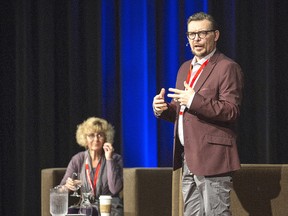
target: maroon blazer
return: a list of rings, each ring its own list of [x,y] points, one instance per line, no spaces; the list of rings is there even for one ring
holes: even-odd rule
[[[178,115],[180,108],[180,104],[172,100],[168,105],[168,109],[158,117],[175,123],[174,132],[173,166],[174,170],[182,167],[182,153],[185,152],[185,158],[188,166],[191,172],[197,175],[209,176],[221,174],[234,171],[240,168],[240,164],[236,142],[236,122],[240,114],[240,105],[242,100],[243,80],[243,74],[239,65],[235,62],[220,52],[216,51],[200,75],[198,80],[194,87],[195,95],[190,108],[185,112],[183,117],[184,131],[184,149],[179,140],[178,133]],[[176,84],[176,89],[184,89],[184,82],[187,76],[191,62],[191,59],[182,64],[178,72]]]

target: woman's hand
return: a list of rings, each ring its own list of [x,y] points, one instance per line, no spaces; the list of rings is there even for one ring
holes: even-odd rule
[[[106,161],[107,160],[112,160],[112,156],[113,156],[114,149],[111,143],[106,143],[108,142],[104,143],[103,147],[105,154]]]
[[[74,191],[78,190],[80,185],[81,185],[81,180],[75,179],[77,180],[71,180],[73,179],[69,177],[66,181],[65,187],[72,191]]]

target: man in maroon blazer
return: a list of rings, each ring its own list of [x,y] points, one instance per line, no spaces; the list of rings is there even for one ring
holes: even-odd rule
[[[236,142],[236,122],[240,114],[240,107],[242,99],[243,81],[243,76],[242,71],[239,65],[216,49],[216,44],[220,35],[217,24],[211,15],[200,12],[189,17],[187,24],[188,29],[187,36],[192,52],[194,55],[193,59],[185,62],[180,68],[178,72],[175,88],[169,88],[170,93],[167,96],[173,99],[169,104],[164,99],[165,93],[165,89],[162,88],[159,94],[154,97],[153,104],[154,115],[159,118],[170,121],[175,123],[174,134],[174,149],[173,166],[174,170],[183,167],[182,189],[184,204],[184,216],[210,216],[218,215],[225,216],[231,215],[230,209],[230,193],[232,186],[232,173],[240,168],[240,164]]]

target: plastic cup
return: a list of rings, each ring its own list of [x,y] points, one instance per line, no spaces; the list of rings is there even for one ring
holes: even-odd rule
[[[111,211],[111,207],[112,197],[109,195],[102,195],[99,197],[100,205],[100,215],[103,216],[110,216]]]
[[[64,216],[67,214],[68,210],[68,191],[63,189],[59,187],[55,187],[55,188],[50,189],[50,211],[51,215],[56,216]]]

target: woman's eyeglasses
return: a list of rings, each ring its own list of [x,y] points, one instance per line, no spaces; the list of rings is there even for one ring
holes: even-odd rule
[[[91,134],[87,134],[87,137],[91,140],[95,139],[97,136],[97,139],[100,139],[98,140],[103,139],[105,138],[105,134],[103,133],[89,133]]]

